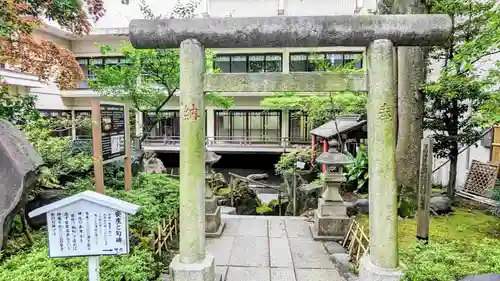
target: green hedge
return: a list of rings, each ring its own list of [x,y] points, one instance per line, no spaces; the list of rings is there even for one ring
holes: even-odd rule
[[[141,208],[138,214],[129,217],[131,237],[131,254],[124,256],[102,257],[100,270],[101,281],[145,281],[156,280],[161,269],[167,261],[162,259],[170,257],[157,257],[151,247],[150,235],[156,228],[157,223],[162,219],[177,211],[179,207],[179,184],[178,180],[170,178],[163,174],[139,173],[134,180],[132,191],[128,192],[121,190],[106,190],[104,194],[139,205]],[[0,264],[0,281],[87,281],[87,258],[48,258],[48,242],[45,234],[43,239],[39,239],[32,247],[20,251],[15,255],[9,257]],[[68,185],[68,192],[72,194],[94,188],[92,179],[83,179]]]

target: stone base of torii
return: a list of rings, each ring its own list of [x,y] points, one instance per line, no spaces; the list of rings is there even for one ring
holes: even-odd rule
[[[396,165],[395,159],[396,107],[397,92],[395,50],[396,46],[431,46],[444,44],[451,34],[452,20],[448,15],[345,15],[338,16],[246,18],[211,18],[189,19],[135,20],[130,23],[131,43],[137,48],[180,48],[180,105],[182,110],[180,160],[180,252],[170,264],[170,273],[174,281],[216,281],[214,257],[205,251],[205,153],[204,132],[205,116],[204,93],[209,92],[266,91],[317,92],[368,91],[367,115],[368,123],[370,217],[370,254],[360,261],[360,281],[399,280],[403,277],[398,264],[397,229],[397,188],[395,179]],[[204,48],[314,47],[326,46],[368,46],[368,75],[336,73],[275,73],[271,74],[253,73],[234,74],[218,73],[205,74]]]

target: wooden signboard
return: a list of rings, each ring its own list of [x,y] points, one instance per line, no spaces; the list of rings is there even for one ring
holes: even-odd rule
[[[97,99],[92,99],[92,135],[95,181],[96,192],[104,193],[104,178],[103,165],[112,162],[124,159],[124,169],[125,173],[124,178],[126,190],[131,190],[132,183],[132,179],[130,130],[129,117],[129,108],[127,104],[112,102],[104,102]]]
[[[427,241],[429,232],[430,224],[430,198],[432,191],[431,181],[433,160],[433,147],[432,140],[428,138],[421,140],[421,149],[419,173],[418,188],[418,199],[417,222],[417,238],[423,240]]]
[[[37,209],[29,213],[29,217],[35,217],[46,213],[49,238],[49,257],[54,258],[89,256],[89,281],[99,281],[99,255],[124,255],[129,253],[128,220],[128,214],[134,214],[139,210],[139,206],[92,191],[85,191]]]

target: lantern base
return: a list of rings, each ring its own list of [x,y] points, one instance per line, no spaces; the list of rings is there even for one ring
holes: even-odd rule
[[[350,220],[345,214],[343,214],[332,216],[326,216],[321,214],[319,210],[315,210],[314,215],[314,225],[311,225],[311,232],[314,240],[321,241],[333,241],[343,240],[346,234]]]
[[[213,213],[206,213],[205,216],[205,236],[211,238],[219,238],[222,234],[225,227],[225,223],[221,219],[221,208],[219,205]]]

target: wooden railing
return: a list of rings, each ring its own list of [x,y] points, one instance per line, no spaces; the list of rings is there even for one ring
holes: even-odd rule
[[[364,228],[360,223],[353,219],[349,225],[349,229],[345,237],[342,245],[347,251],[350,258],[351,262],[357,265],[361,257],[362,257],[367,253],[369,249],[369,245],[370,241],[367,234],[364,232]]]
[[[157,230],[155,234],[155,239],[153,244],[155,252],[160,257],[163,250],[167,251],[169,242],[178,234],[179,230],[178,224],[179,222],[178,212],[166,218],[159,222],[157,226]]]
[[[309,144],[309,140],[302,138],[274,137],[259,136],[257,137],[235,136],[217,136],[215,137],[206,137],[205,140],[206,146],[239,146],[262,147],[270,147],[274,148],[279,147],[290,147],[294,145],[300,146]],[[143,146],[170,146],[175,147],[180,145],[180,136],[150,136],[143,141]]]

